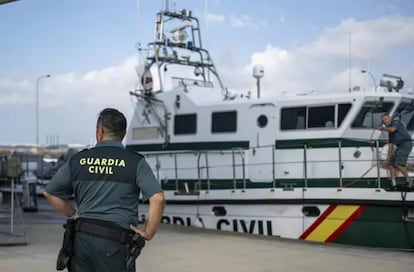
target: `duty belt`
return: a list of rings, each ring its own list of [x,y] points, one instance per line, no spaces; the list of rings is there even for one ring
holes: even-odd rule
[[[112,222],[101,220],[89,218],[79,218],[76,223],[75,231],[82,232],[94,235],[110,240],[118,242],[121,244],[128,244],[135,233],[131,230],[126,229]]]

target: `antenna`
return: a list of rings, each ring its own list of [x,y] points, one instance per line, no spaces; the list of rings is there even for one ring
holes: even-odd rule
[[[352,36],[352,32],[349,32],[349,92],[353,91],[352,90],[351,72],[352,64],[352,57],[351,44],[352,46],[351,40]]]
[[[141,30],[141,9],[140,0],[138,0],[136,1],[137,11],[137,32],[138,40],[140,40],[141,36],[140,38]]]

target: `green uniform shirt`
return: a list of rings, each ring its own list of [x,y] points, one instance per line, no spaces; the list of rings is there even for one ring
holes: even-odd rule
[[[129,224],[138,224],[138,203],[140,190],[142,192],[144,200],[146,200],[156,193],[162,192],[161,186],[154,176],[150,167],[142,155],[128,150],[119,142],[111,141],[105,141],[99,143],[93,148],[79,152],[70,158],[59,170],[47,185],[45,191],[52,195],[65,199],[69,199],[74,194],[80,216],[84,218],[91,218],[115,222],[119,225],[129,229]]]

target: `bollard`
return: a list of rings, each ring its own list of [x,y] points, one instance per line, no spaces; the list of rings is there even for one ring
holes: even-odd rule
[[[24,211],[27,212],[37,212],[38,210],[38,205],[36,187],[36,181],[29,181],[26,183],[27,189],[22,191],[26,192],[25,202],[25,206],[23,208]]]

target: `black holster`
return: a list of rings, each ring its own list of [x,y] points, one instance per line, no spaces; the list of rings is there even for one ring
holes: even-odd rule
[[[140,234],[136,233],[132,236],[132,237],[128,244],[127,243],[128,254],[126,258],[126,266],[127,270],[133,265],[135,264],[135,260],[137,259],[140,254],[142,249],[145,245],[145,241]]]
[[[88,218],[80,218],[71,225],[73,227],[73,231],[86,233],[117,242],[123,245],[126,245],[127,251],[127,255],[125,260],[125,264],[127,269],[131,268],[140,254],[142,249],[145,245],[145,241],[140,235],[129,229],[126,229],[118,225],[113,222],[103,220]]]
[[[59,252],[56,264],[56,270],[61,271],[67,268],[69,272],[70,270],[71,272],[70,265],[70,260],[72,256],[74,256],[73,244],[77,219],[67,219],[66,224],[63,225],[63,226],[65,230],[63,240],[62,247]]]

